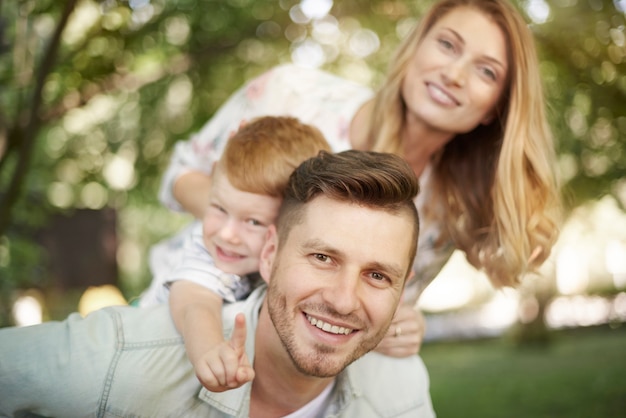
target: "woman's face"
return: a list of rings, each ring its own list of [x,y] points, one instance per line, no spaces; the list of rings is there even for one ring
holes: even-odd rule
[[[453,134],[469,132],[481,123],[489,124],[495,115],[495,108],[505,88],[509,65],[506,52],[507,46],[505,37],[498,25],[480,11],[466,7],[459,7],[449,12],[437,21],[431,28],[417,48],[410,62],[402,86],[402,94],[407,107],[407,122],[421,124],[429,128]]]

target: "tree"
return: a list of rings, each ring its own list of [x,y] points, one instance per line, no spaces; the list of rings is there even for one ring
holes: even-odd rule
[[[46,256],[34,240],[37,231],[52,214],[83,208],[99,209],[106,206],[134,213],[156,206],[156,185],[174,141],[199,127],[226,96],[247,77],[280,60],[278,50],[286,50],[286,40],[270,30],[260,30],[259,25],[270,18],[280,27],[289,18],[285,12],[275,15],[276,2],[262,0],[225,2],[208,0],[174,1],[57,1],[25,0],[0,4],[3,18],[0,28],[0,158],[0,269],[3,277],[0,286],[5,318],[12,288],[46,285],[44,266]],[[156,228],[146,228],[145,241],[172,231],[157,222]],[[256,42],[265,41],[262,53],[251,58]],[[151,215],[162,220],[163,216],[156,208]],[[247,47],[241,40],[251,40]]]
[[[537,41],[543,52],[542,64],[548,87],[548,96],[553,114],[553,123],[559,148],[561,174],[564,180],[566,202],[570,209],[608,194],[614,195],[623,206],[626,201],[626,157],[625,152],[626,122],[626,43],[624,2],[594,1],[566,2],[550,2],[551,11],[548,22],[535,26]]]
[[[220,104],[245,80],[280,62],[288,61],[293,48],[307,47],[313,23],[296,1],[250,0],[104,0],[21,0],[0,5],[4,19],[1,28],[0,81],[4,87],[0,92],[0,270],[3,279],[0,283],[1,322],[6,322],[13,290],[18,288],[53,286],[44,268],[47,255],[34,238],[52,215],[86,208],[97,210],[110,206],[118,211],[124,254],[134,254],[132,260],[122,259],[122,287],[130,297],[146,284],[145,249],[158,238],[171,234],[185,219],[175,218],[156,202],[157,187],[174,142],[198,130]],[[335,8],[348,16],[370,13],[370,2],[346,1]],[[340,54],[336,62],[363,61],[363,56]],[[351,16],[342,36],[361,29]],[[333,40],[335,46],[347,41]]]

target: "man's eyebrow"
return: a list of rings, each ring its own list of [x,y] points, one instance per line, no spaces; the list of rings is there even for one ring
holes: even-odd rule
[[[313,238],[305,241],[301,246],[305,248],[310,248],[317,251],[321,251],[325,253],[333,254],[334,255],[341,254],[341,251],[331,246],[322,240],[317,238]]]

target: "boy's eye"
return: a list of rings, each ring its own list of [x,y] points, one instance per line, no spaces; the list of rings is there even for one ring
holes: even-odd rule
[[[248,222],[250,225],[255,226],[263,226],[263,223],[255,219],[249,219]]]
[[[221,206],[217,204],[213,203],[210,206],[210,208],[216,210],[220,212],[226,213],[226,210]]]

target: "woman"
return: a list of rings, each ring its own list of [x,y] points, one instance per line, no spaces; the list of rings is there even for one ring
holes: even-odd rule
[[[352,148],[391,152],[402,155],[420,178],[421,190],[417,203],[422,221],[418,252],[414,265],[415,276],[405,291],[405,301],[411,306],[444,265],[455,248],[462,250],[471,264],[485,272],[495,287],[516,286],[525,274],[533,271],[546,260],[556,239],[560,209],[557,184],[553,170],[555,159],[553,141],[546,118],[537,58],[532,35],[520,14],[505,0],[443,0],[434,5],[399,47],[382,87],[374,95],[369,89],[318,70],[304,69],[289,65],[278,67],[251,81],[232,96],[196,137],[177,145],[162,186],[161,197],[165,205],[201,216],[205,205],[212,163],[218,158],[230,132],[236,130],[240,122],[261,115],[291,115],[316,126],[322,131],[335,151]],[[422,334],[414,315],[402,310],[380,349],[387,354],[402,356],[414,351]]]

